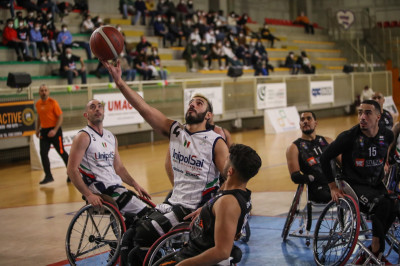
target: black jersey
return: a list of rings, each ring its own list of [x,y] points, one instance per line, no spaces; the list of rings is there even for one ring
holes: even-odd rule
[[[387,129],[384,127],[380,127],[376,136],[374,137],[368,137],[364,135],[360,128],[359,124],[348,130],[343,132],[338,136],[336,140],[332,142],[322,155],[321,160],[323,170],[330,183],[334,181],[331,171],[329,160],[330,160],[342,153],[342,171],[347,181],[351,184],[365,184],[373,186],[377,185],[383,179],[384,173],[384,166],[386,161],[388,148],[394,137],[392,131]]]
[[[385,127],[391,130],[392,130],[393,124],[393,118],[389,111],[383,109],[383,114],[382,112],[381,117],[379,121],[379,127]]]
[[[235,189],[235,190],[220,191],[215,197],[207,202],[203,207],[190,232],[190,238],[187,246],[186,246],[180,250],[176,257],[179,261],[191,257],[193,257],[201,253],[210,248],[215,246],[214,237],[215,216],[213,214],[212,209],[215,202],[222,196],[230,194],[236,197],[241,209],[241,214],[239,218],[236,232],[236,236],[240,233],[243,226],[247,221],[251,208],[251,190],[242,191],[244,190]]]

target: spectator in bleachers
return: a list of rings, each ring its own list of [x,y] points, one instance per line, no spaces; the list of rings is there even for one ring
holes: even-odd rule
[[[224,16],[224,12],[223,10],[219,10],[218,13],[218,20],[221,21],[222,24],[225,25],[226,25],[227,21],[227,19],[225,15]]]
[[[188,11],[187,18],[193,19],[193,17],[195,13],[194,5],[192,0],[188,0],[187,3],[187,9]]]
[[[62,31],[58,33],[56,41],[57,47],[60,53],[64,53],[66,48],[76,47],[80,47],[85,49],[87,56],[88,60],[92,59],[92,57],[90,47],[88,42],[80,41],[73,42],[71,33],[68,29],[67,25],[63,23],[62,27]]]
[[[205,38],[203,38],[199,44],[198,43],[197,49],[200,55],[203,59],[203,61],[208,61],[208,68],[206,67],[203,68],[206,70],[207,70],[211,68],[212,59],[211,55],[211,51],[210,47],[207,43]]]
[[[156,47],[152,47],[151,50],[151,55],[149,55],[148,60],[149,64],[149,68],[152,70],[153,74],[152,74],[154,77],[159,76],[165,83],[166,86],[168,84],[167,79],[167,70],[162,66],[160,57],[158,54],[158,48]]]
[[[297,62],[301,67],[303,69],[304,73],[309,74],[314,74],[315,72],[315,66],[311,64],[311,62],[307,55],[305,51],[302,51],[301,54],[302,55],[298,57]]]
[[[257,76],[261,75],[266,76],[268,75],[268,71],[266,67],[262,56],[257,49],[255,49],[252,55],[251,60],[254,71],[254,75]]]
[[[247,25],[247,23],[249,19],[249,17],[247,13],[244,13],[237,21],[237,25],[238,29],[237,32],[243,31],[246,36],[249,36],[251,32],[250,28]]]
[[[34,27],[36,23],[40,23],[38,24],[43,25],[46,21],[46,19],[43,13],[39,12],[41,13],[37,13],[37,14],[34,21]],[[31,28],[32,30],[32,27]]]
[[[366,84],[360,96],[360,102],[363,102],[365,100],[371,100],[373,95],[374,95],[375,92],[372,89],[372,88],[367,85]]]
[[[247,38],[244,33],[245,32],[241,31],[240,32],[237,38],[237,44],[238,46],[242,45],[246,45],[247,43]]]
[[[143,35],[141,36],[140,37],[140,42],[137,44],[136,49],[136,50],[139,55],[141,51],[144,50],[145,54],[147,54],[147,50],[152,47],[151,43],[147,41],[145,36]]]
[[[216,29],[215,32],[215,37],[217,42],[219,41],[223,42],[225,39],[225,33],[222,31],[218,29]]]
[[[104,21],[103,20],[100,16],[95,16],[97,17],[92,18],[92,22],[94,23],[94,29],[96,29],[104,25]]]
[[[274,48],[274,41],[276,40],[280,41],[280,39],[275,36],[270,32],[269,27],[267,23],[264,23],[264,25],[262,29],[260,31],[261,38],[269,41],[270,43],[270,47],[273,48]]]
[[[125,76],[125,81],[134,81],[136,76],[136,69],[131,67],[125,53],[123,52],[122,52],[119,57],[121,69],[122,71],[122,75]],[[107,73],[109,77],[109,81],[113,83],[113,79],[110,73],[103,67],[105,69],[105,73]],[[98,63],[101,64],[101,62]]]
[[[166,40],[171,40],[171,35],[168,31],[166,26],[163,20],[161,15],[159,14],[156,19],[156,20],[153,25],[154,25],[154,33],[157,37],[158,36],[162,37],[163,46],[165,49],[166,45]]]
[[[135,10],[134,9],[134,1],[132,0],[120,0],[119,3],[119,7],[120,11],[123,15],[123,19],[127,19],[128,17],[128,13],[129,13],[133,14]]]
[[[167,19],[170,19],[172,15],[173,16],[176,17],[176,8],[174,2],[171,0],[166,0],[165,5],[166,3],[167,8],[167,12],[166,13]]]
[[[193,30],[193,21],[189,18],[188,17],[182,25],[182,28],[183,34],[186,40],[186,42],[189,42],[190,40],[190,35]]]
[[[200,16],[198,21],[196,25],[195,23],[195,28],[198,28],[199,31],[198,32],[200,36],[200,38],[202,38],[208,30],[209,28],[206,23],[206,18],[204,16]]]
[[[300,12],[302,13],[297,17],[293,23],[296,24],[303,25],[306,33],[314,34],[314,28],[312,24],[311,24],[309,19],[305,14],[304,12]]]
[[[191,72],[195,72],[197,71],[194,67],[193,63],[196,61],[199,67],[199,68],[203,69],[204,67],[204,63],[203,59],[198,50],[197,46],[198,42],[194,39],[193,39],[187,44],[183,53],[183,57],[186,61]]]
[[[168,31],[171,35],[171,45],[172,47],[176,39],[178,39],[178,46],[181,47],[182,45],[182,38],[184,35],[182,28],[180,27],[180,23],[177,22],[174,16],[171,16],[168,25]]]
[[[20,40],[24,47],[23,51],[25,59],[28,59],[29,53],[29,48],[32,48],[32,57],[35,58],[36,58],[37,53],[36,51],[36,47],[35,43],[31,44],[30,42],[29,29],[27,25],[25,27],[23,21],[20,21],[20,24],[16,31],[17,31],[17,35],[19,40]]]
[[[16,0],[17,5],[33,12],[33,10],[34,10],[40,13],[41,12],[42,12],[41,8],[37,5],[29,0]],[[32,27],[35,25],[30,26]]]
[[[157,13],[158,15],[162,15],[162,16],[166,15],[166,14],[168,10],[168,6],[165,0],[159,0],[159,1],[157,5]]]
[[[152,71],[149,67],[148,68],[146,54],[144,50],[141,50],[138,56],[134,59],[133,64],[134,64],[134,68],[138,74],[139,73],[142,76],[143,80],[151,80],[153,72]]]
[[[33,28],[34,26],[35,21],[36,19],[34,15],[34,11],[32,10],[28,10],[27,16],[24,18],[29,27],[29,28]]]
[[[48,29],[47,23],[41,26],[41,33],[43,40],[43,42],[47,43],[49,45],[51,52],[51,57],[50,61],[57,61],[56,55],[58,55],[59,54],[57,50],[56,45],[54,38],[54,31]]]
[[[223,49],[222,41],[218,41],[216,44],[212,45],[211,52],[211,59],[217,59],[218,61],[219,69],[222,70],[226,68],[227,64],[225,55]],[[224,67],[222,64],[222,59],[224,59]]]
[[[81,14],[83,14],[85,17],[89,12],[88,0],[74,0],[74,7],[73,5],[72,9],[79,10]]]
[[[135,9],[136,13],[136,14],[133,21],[132,20],[132,25],[136,25],[139,19],[142,18],[141,21],[141,25],[145,25],[146,11],[146,5],[144,1],[142,0],[136,0],[134,4]]]
[[[230,43],[228,40],[226,40],[223,45],[222,50],[223,48],[223,52],[226,57],[226,58],[228,65],[233,65],[233,62],[238,60],[235,54],[234,53]]]
[[[22,22],[24,27],[27,26],[27,22],[26,21],[23,17],[22,11],[17,11],[16,14],[16,16],[14,20],[14,29],[18,29],[20,26],[20,22]]]
[[[51,30],[55,32],[56,28],[54,22],[54,17],[50,11],[48,11],[44,20],[44,23],[41,25],[47,25],[47,29]]]
[[[146,6],[146,11],[147,13],[151,18],[149,25],[153,25],[155,16],[157,15],[156,7],[154,1],[155,0],[146,0],[145,4]]]
[[[81,81],[82,85],[87,83],[86,78],[86,70],[84,62],[82,58],[78,56],[72,54],[72,52],[71,48],[66,48],[64,53],[61,55],[60,62],[60,75],[63,77],[68,79],[68,85],[73,84],[73,78],[79,76],[81,76]],[[81,65],[81,69],[78,69],[76,63],[79,61]]]
[[[243,64],[245,69],[247,69],[252,65],[251,58],[252,60],[252,55],[249,51],[249,46],[243,43],[239,45],[235,52],[236,57],[240,60],[242,60],[242,64]]]
[[[201,36],[199,32],[200,32],[199,29],[200,28],[194,28],[194,29],[190,35],[189,38],[190,41],[194,40],[198,43],[202,42],[201,41]]]
[[[92,18],[90,14],[87,14],[85,18],[82,22],[81,24],[80,31],[82,33],[92,33],[94,31],[95,27],[94,22],[93,24]]]
[[[291,51],[286,58],[285,62],[284,67],[290,68],[291,70],[291,74],[298,74],[299,71],[301,67],[300,65],[296,63],[294,55],[295,54]]]
[[[38,0],[36,5],[42,9],[47,9],[47,12],[50,12],[54,18],[55,14],[60,12],[56,4],[51,0]]]
[[[188,14],[188,10],[187,6],[185,2],[185,0],[180,0],[177,6],[176,5],[177,17],[178,22],[183,22],[186,18]]]
[[[214,29],[210,27],[209,31],[205,34],[205,37],[206,41],[210,47],[211,48],[215,43],[216,45],[216,39]]]
[[[3,37],[3,41],[2,39],[3,44],[11,48],[14,48],[15,51],[18,59],[18,61],[23,61],[27,57],[25,56],[24,55],[24,44],[18,38],[17,31],[14,29],[13,24],[13,19],[7,19],[2,35]]]
[[[6,9],[9,9],[10,11],[11,18],[14,18],[15,16],[14,4],[14,0],[1,0],[0,3],[0,7],[2,7]],[[19,26],[14,27],[16,28]],[[16,25],[18,25],[17,23]]]
[[[50,55],[50,51],[48,43],[44,42],[43,43],[43,38],[41,34],[41,25],[37,21],[34,26],[35,27],[30,30],[30,42],[35,43],[37,48],[38,48],[40,55],[40,60],[44,62],[51,61],[52,59]],[[36,55],[35,58],[33,59],[36,59]]]
[[[228,31],[234,31],[232,32],[236,35],[238,31],[237,22],[237,16],[235,12],[233,10],[228,17],[227,20],[227,27]]]

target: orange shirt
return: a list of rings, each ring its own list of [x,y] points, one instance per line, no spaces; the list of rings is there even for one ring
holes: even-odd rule
[[[310,22],[307,16],[298,16],[296,19],[296,21],[301,22],[306,24],[310,24]]]
[[[40,99],[37,102],[35,106],[40,120],[40,124],[41,128],[51,128],[56,126],[58,119],[58,118],[62,113],[62,111],[57,101],[49,97],[48,99],[44,101]]]

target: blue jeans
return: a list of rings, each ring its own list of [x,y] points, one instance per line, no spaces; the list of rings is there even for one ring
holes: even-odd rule
[[[68,80],[68,85],[73,84],[74,72],[72,70],[62,71],[62,76],[67,78]],[[87,82],[86,71],[78,70],[78,75],[82,76],[81,77],[81,82],[82,84],[86,84]]]

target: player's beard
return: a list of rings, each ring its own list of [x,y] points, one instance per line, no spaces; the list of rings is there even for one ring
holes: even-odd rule
[[[302,130],[302,132],[306,135],[311,135],[314,131],[316,129],[309,128],[311,129],[306,130]]]
[[[194,116],[190,115],[189,111],[188,111],[185,116],[185,119],[187,124],[198,124],[204,121],[205,117],[207,113],[207,111],[206,111],[202,113],[197,113]]]

